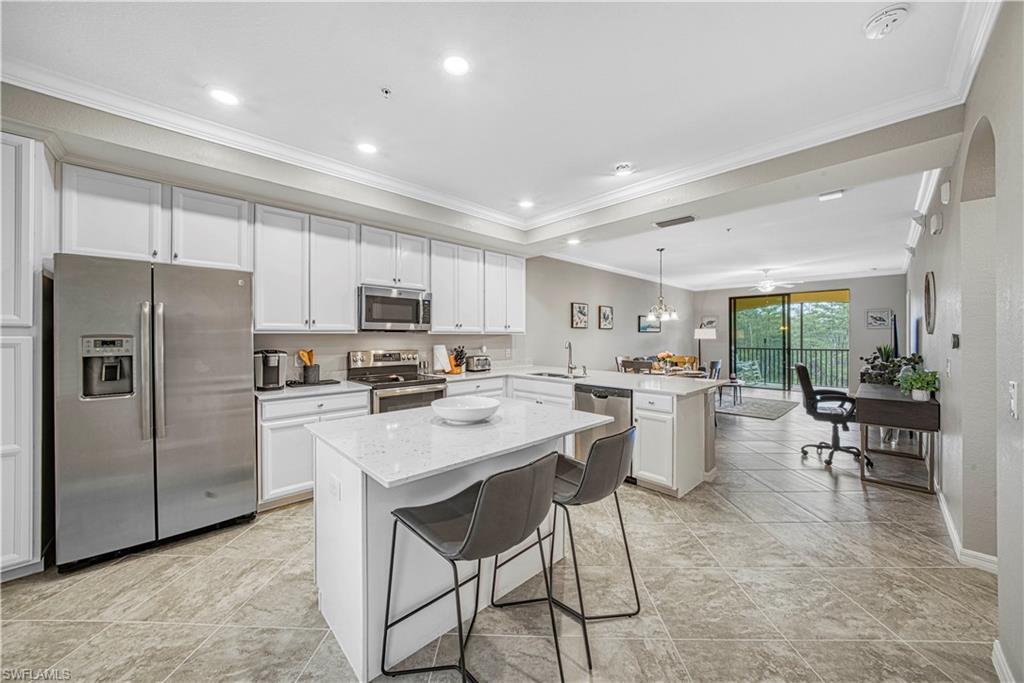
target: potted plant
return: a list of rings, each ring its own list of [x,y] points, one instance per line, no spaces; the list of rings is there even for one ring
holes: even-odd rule
[[[906,356],[896,356],[890,345],[878,346],[872,355],[860,358],[867,364],[860,370],[860,381],[864,383],[894,385],[902,374],[917,369],[923,362],[923,358],[917,353]]]
[[[900,375],[897,381],[897,385],[904,394],[910,393],[913,400],[920,401],[925,401],[929,400],[933,392],[937,391],[939,387],[939,376],[937,371],[918,370],[916,369]]]

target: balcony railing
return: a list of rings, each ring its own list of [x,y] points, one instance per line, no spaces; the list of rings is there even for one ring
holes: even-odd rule
[[[784,350],[780,348],[752,347],[752,348],[734,348],[734,370],[739,378],[749,385],[782,388],[786,385],[787,376],[792,387],[798,385],[793,367],[797,363],[803,363],[808,367],[812,384],[816,387],[846,388],[848,383],[849,363],[849,349],[791,349],[789,353],[788,368]]]

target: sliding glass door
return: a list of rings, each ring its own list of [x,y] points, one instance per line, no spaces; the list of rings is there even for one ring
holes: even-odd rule
[[[804,363],[808,368],[815,387],[846,388],[848,384],[849,362],[849,290],[835,290],[736,297],[730,299],[730,344],[731,366],[737,377],[752,386],[789,390],[796,384],[795,363]]]

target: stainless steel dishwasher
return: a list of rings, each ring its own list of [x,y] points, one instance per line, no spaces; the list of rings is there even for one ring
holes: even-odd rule
[[[576,384],[574,392],[574,407],[578,410],[614,417],[614,422],[577,433],[575,437],[575,458],[586,461],[592,443],[599,438],[619,433],[629,428],[632,424],[632,390],[581,384]]]

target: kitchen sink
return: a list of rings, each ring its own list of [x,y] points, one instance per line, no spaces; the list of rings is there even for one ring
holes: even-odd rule
[[[529,373],[530,375],[535,376],[550,377],[554,378],[571,379],[574,377],[568,374],[548,372],[536,372],[534,373]]]

